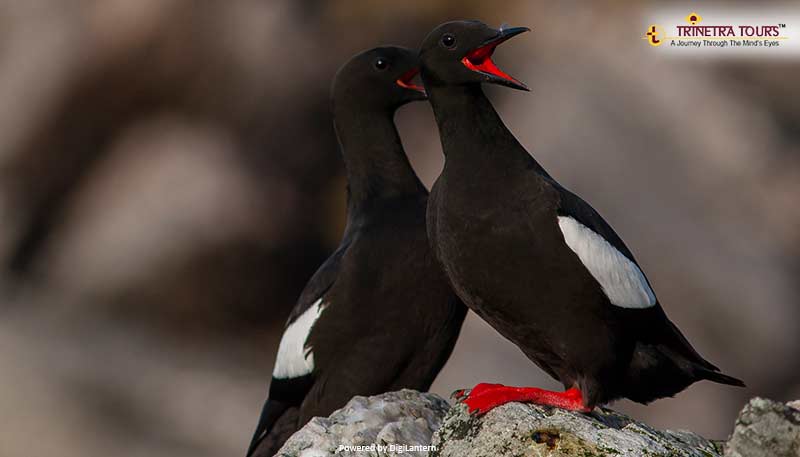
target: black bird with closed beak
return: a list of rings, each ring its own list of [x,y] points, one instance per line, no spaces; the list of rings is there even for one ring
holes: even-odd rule
[[[485,82],[526,90],[526,86],[498,68],[491,59],[497,45],[529,29],[520,27],[493,29],[478,21],[458,21],[442,24],[428,35],[420,49],[421,73],[438,126],[446,163],[432,190],[427,213],[428,231],[434,252],[457,294],[469,307],[522,350],[536,364],[564,385],[566,392],[488,384],[477,384],[464,400],[471,411],[481,413],[509,401],[525,401],[582,411],[623,397],[642,403],[673,395],[700,379],[743,387],[741,380],[725,375],[698,354],[664,312],[650,284],[627,246],[612,228],[590,205],[558,183],[522,146],[504,124],[481,88]]]
[[[452,291],[435,261],[426,236],[425,218],[428,193],[409,164],[393,120],[395,111],[405,103],[426,99],[424,90],[411,81],[418,72],[417,51],[397,47],[380,47],[356,55],[337,72],[332,88],[332,104],[336,130],[347,171],[348,187],[347,223],[339,248],[324,262],[309,281],[290,316],[278,349],[268,396],[247,454],[251,456],[273,456],[291,434],[315,416],[327,416],[357,395],[372,395],[406,388],[427,391],[453,349],[467,309]]]

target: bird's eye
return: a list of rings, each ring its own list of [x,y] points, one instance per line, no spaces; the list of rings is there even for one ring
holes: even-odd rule
[[[448,33],[444,35],[443,35],[441,39],[441,41],[442,45],[446,48],[451,49],[455,46],[456,40],[454,35]]]
[[[379,58],[375,61],[374,65],[376,69],[380,70],[384,70],[389,67],[388,66],[389,64],[387,60],[383,58]]]

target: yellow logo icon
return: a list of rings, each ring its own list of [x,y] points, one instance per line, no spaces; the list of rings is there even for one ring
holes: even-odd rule
[[[657,25],[650,25],[643,39],[648,40],[648,43],[652,46],[659,46],[662,44],[662,40],[658,38],[659,33]]]
[[[694,25],[702,21],[702,17],[698,14],[694,12],[693,12],[688,15],[687,15],[685,19],[689,24]]]

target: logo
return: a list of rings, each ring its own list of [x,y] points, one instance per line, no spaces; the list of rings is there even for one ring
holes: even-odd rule
[[[663,42],[657,37],[659,36],[658,27],[657,25],[650,25],[643,39],[647,40],[651,46],[660,46]]]
[[[692,25],[696,25],[698,23],[702,21],[702,17],[698,14],[693,12],[686,16],[685,21]]]
[[[642,39],[647,40],[648,44],[656,48],[666,43],[668,48],[779,48],[784,41],[790,39],[785,34],[786,24],[782,22],[763,22],[735,23],[723,19],[716,23],[704,20],[702,16],[696,12],[691,12],[673,26],[665,28],[654,24],[648,26]]]

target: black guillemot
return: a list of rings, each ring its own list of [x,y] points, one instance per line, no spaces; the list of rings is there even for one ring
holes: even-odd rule
[[[426,99],[424,90],[411,81],[418,72],[417,51],[396,47],[380,47],[356,55],[338,71],[331,90],[335,127],[346,166],[348,185],[347,223],[340,245],[309,280],[288,320],[278,350],[268,396],[248,451],[247,456],[273,456],[291,434],[315,416],[326,416],[345,405],[354,395],[370,395],[407,388],[426,391],[452,352],[467,310],[451,289],[434,258],[426,237],[425,218],[428,193],[409,164],[393,120],[396,109],[409,102]]]
[[[446,166],[431,191],[427,215],[429,239],[436,256],[457,294],[470,308],[523,351],[527,357],[565,386],[565,392],[482,383],[461,397],[471,411],[481,413],[509,401],[525,401],[583,411],[622,397],[642,403],[673,395],[700,379],[743,387],[741,380],[725,375],[698,354],[665,313],[633,255],[613,229],[589,204],[556,182],[509,132],[483,91],[480,83],[493,83],[524,90],[528,87],[500,70],[490,59],[497,45],[529,29],[520,27],[493,29],[478,21],[458,21],[441,24],[426,37],[420,51],[421,73],[438,125]]]

